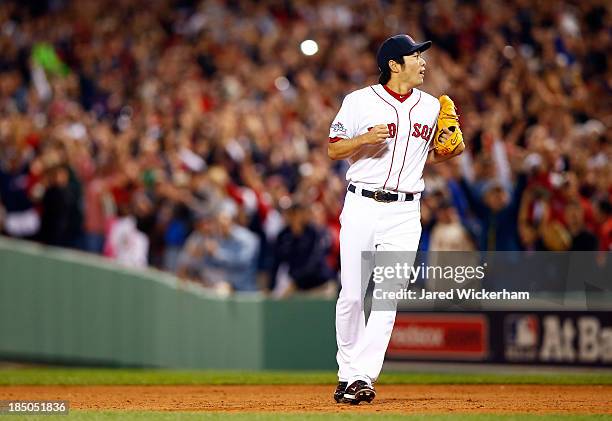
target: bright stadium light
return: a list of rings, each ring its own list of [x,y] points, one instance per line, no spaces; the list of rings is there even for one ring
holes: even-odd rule
[[[308,39],[303,41],[300,46],[301,51],[304,55],[311,56],[317,53],[318,51],[318,44],[313,40]]]

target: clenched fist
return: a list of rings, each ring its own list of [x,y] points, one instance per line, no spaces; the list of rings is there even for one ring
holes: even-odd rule
[[[389,130],[387,124],[380,124],[371,128],[368,132],[363,135],[363,144],[379,144],[384,142],[389,136]]]

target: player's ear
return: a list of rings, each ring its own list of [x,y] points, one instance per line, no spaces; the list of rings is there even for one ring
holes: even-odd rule
[[[398,72],[398,63],[394,60],[389,60],[388,63],[389,68],[391,71],[392,72]]]

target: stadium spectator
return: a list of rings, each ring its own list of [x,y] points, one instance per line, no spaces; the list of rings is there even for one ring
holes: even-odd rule
[[[471,208],[479,220],[481,229],[478,244],[480,250],[520,250],[517,222],[521,197],[526,183],[526,176],[521,174],[513,192],[509,194],[503,187],[499,181],[491,180],[482,187],[482,197],[478,197],[469,181],[461,179],[461,186]]]
[[[217,218],[218,230],[218,237],[206,244],[206,250],[208,254],[207,264],[213,269],[223,273],[223,278],[231,287],[235,291],[253,291],[257,290],[256,277],[257,261],[259,249],[259,242],[255,234],[243,227],[234,223],[235,211],[228,208],[220,211]]]
[[[28,193],[29,181],[30,183],[28,164],[21,155],[20,151],[9,147],[5,149],[3,154],[5,159],[0,167],[0,199],[4,209],[4,231],[11,236],[21,238],[28,238],[32,239],[38,234],[40,226],[40,217],[34,207],[31,199]]]
[[[329,283],[333,280],[334,276],[328,265],[327,256],[331,243],[329,235],[318,227],[308,221],[309,217],[308,210],[300,204],[293,204],[286,212],[287,226],[278,236],[275,246],[273,267],[271,271],[270,289],[275,290],[278,274],[281,266],[285,266],[285,271],[288,276],[288,284],[281,293],[284,297],[298,291],[306,291],[326,293],[329,289]]]
[[[187,239],[179,256],[177,264],[177,273],[183,279],[199,282],[212,285],[215,281],[207,278],[211,275],[203,272],[207,251],[206,243],[212,240],[214,236],[214,220],[215,216],[213,212],[197,215],[194,226],[194,230]]]
[[[438,220],[432,230],[431,234],[429,250],[436,251],[471,251],[475,249],[472,244],[472,240],[468,232],[461,223],[456,210],[449,201],[443,201],[439,206],[437,213]]]
[[[148,261],[147,257],[149,249],[149,239],[144,233],[138,230],[136,218],[132,214],[127,206],[122,206],[119,212],[119,217],[114,219],[110,223],[104,247],[104,254],[122,264],[132,267],[146,267]]]
[[[50,245],[63,246],[67,247],[71,245],[73,238],[71,227],[71,223],[72,211],[74,207],[78,207],[77,197],[73,196],[68,186],[69,180],[69,172],[67,168],[63,166],[56,166],[48,170],[46,188],[41,202],[42,208],[41,227],[39,237],[42,242]]]
[[[232,207],[227,205],[221,209],[212,209],[206,214],[201,215],[196,225],[197,230],[190,235],[179,258],[179,275],[185,278],[190,278],[209,286],[217,288],[222,291],[253,291],[257,289],[256,279],[257,261],[259,249],[259,242],[255,234],[246,229],[234,223],[235,212]]]
[[[598,250],[598,240],[596,236],[586,228],[584,217],[584,210],[582,206],[579,202],[570,202],[565,208],[565,218],[568,230],[572,238],[571,243],[570,250],[575,251],[581,251]]]
[[[599,237],[600,249],[607,251],[612,251],[612,207],[610,202],[605,201],[599,203],[598,209],[599,219],[601,222],[599,233]]]

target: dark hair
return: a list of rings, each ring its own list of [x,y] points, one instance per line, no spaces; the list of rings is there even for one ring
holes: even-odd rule
[[[391,72],[387,61],[387,63],[384,69],[383,68],[379,77],[379,83],[383,85],[387,84],[391,78]],[[394,58],[390,59],[392,60],[399,64],[405,64],[404,58],[401,56],[399,57]]]

